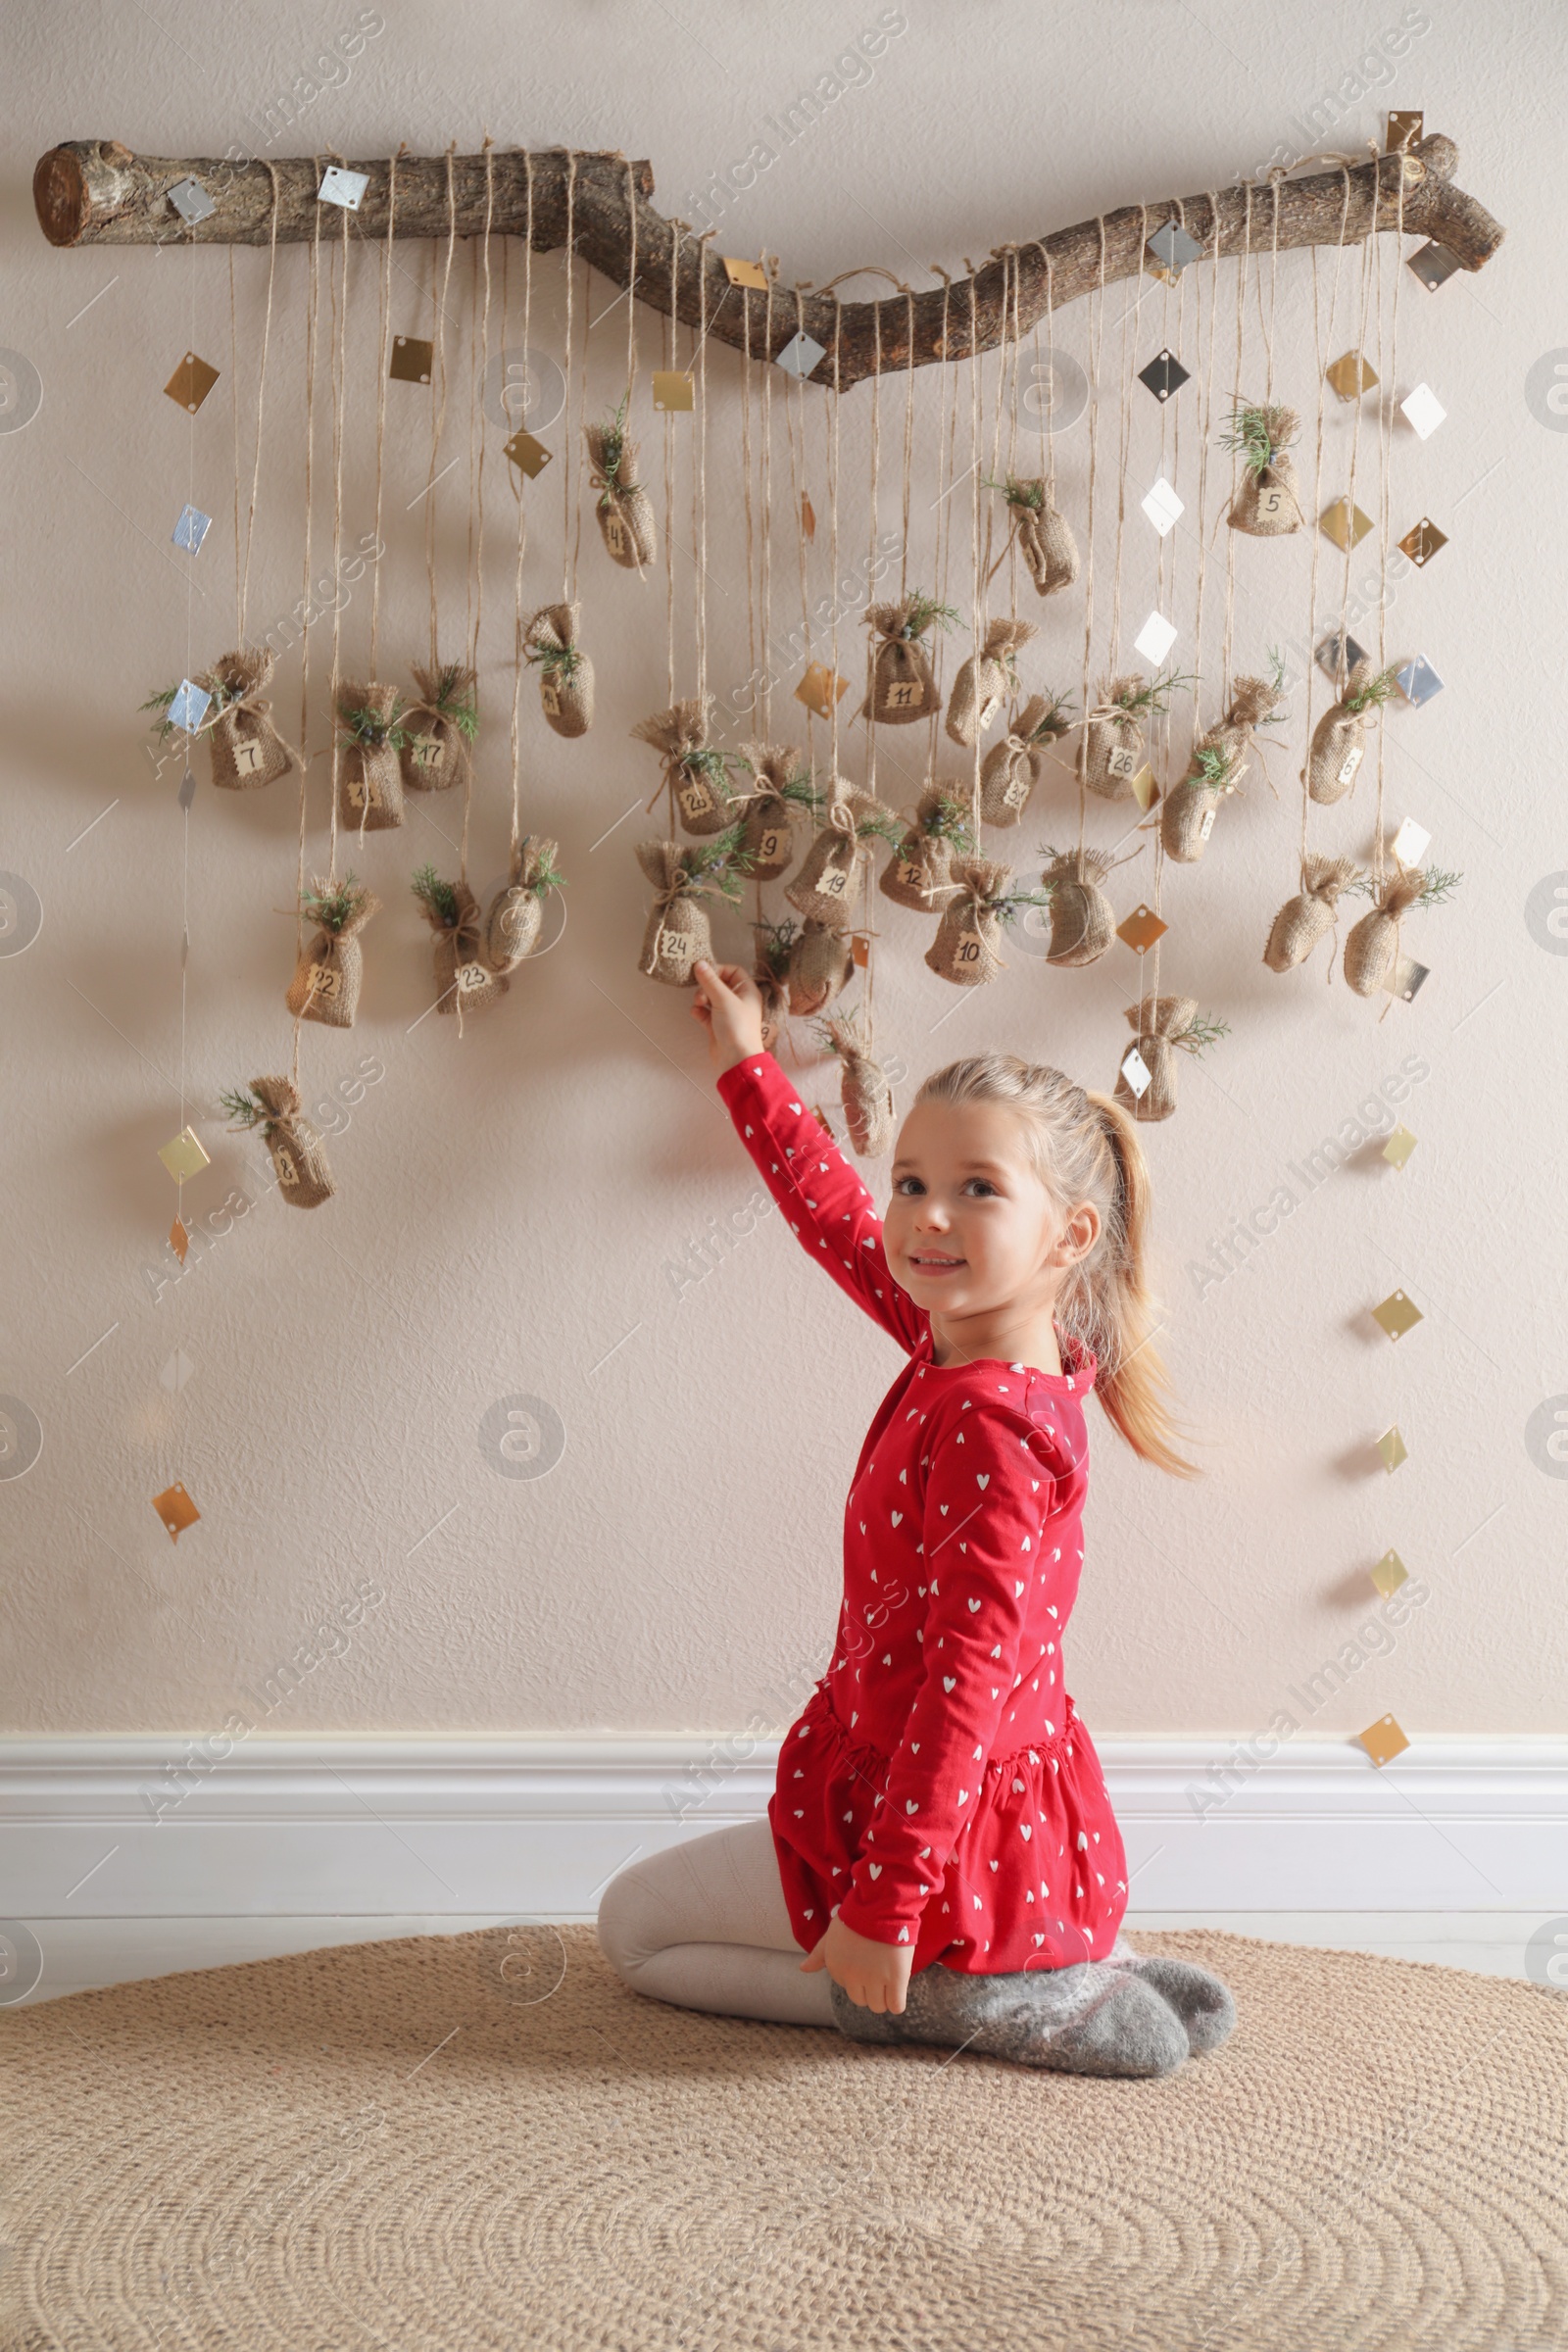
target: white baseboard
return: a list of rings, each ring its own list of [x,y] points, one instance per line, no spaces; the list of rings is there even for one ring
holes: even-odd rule
[[[201,1740],[161,1738],[0,1740],[0,1916],[16,1920],[370,1917],[591,1919],[607,1881],[637,1855],[765,1811],[780,1742],[748,1740],[243,1739],[221,1759]],[[1568,1913],[1568,1738],[1423,1738],[1380,1770],[1354,1741],[1295,1741],[1258,1763],[1234,1740],[1096,1741],[1130,1860],[1130,1910],[1197,1919],[1267,1913]]]

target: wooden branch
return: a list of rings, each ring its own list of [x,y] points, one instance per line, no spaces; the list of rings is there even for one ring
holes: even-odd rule
[[[915,367],[995,350],[1012,330],[1015,274],[1017,324],[1027,334],[1052,309],[1150,269],[1146,241],[1166,220],[1180,220],[1208,257],[1356,243],[1401,226],[1407,234],[1444,244],[1468,270],[1481,270],[1505,233],[1478,202],[1451,183],[1458,153],[1452,141],[1433,133],[1405,150],[1348,168],[1348,207],[1342,169],[1128,208],[1012,248],[998,248],[974,276],[952,284],[944,338],[942,289],[854,304],[774,281],[770,328],[767,292],[731,286],[710,240],[651,207],[652,166],[611,152],[490,150],[491,234],[529,238],[535,251],[564,246],[570,181],[572,249],[614,284],[629,282],[628,179],[636,195],[636,299],[668,316],[672,250],[678,243],[675,316],[696,327],[704,311],[713,339],[771,360],[802,328],[825,349],[808,380],[844,391],[879,370]],[[341,239],[345,215],[317,198],[323,156],[265,162],[141,157],[116,142],[75,141],[49,150],[34,170],[34,201],[42,230],[55,245],[269,244],[275,173],[278,243]],[[395,238],[446,238],[450,216],[460,238],[484,234],[487,201],[485,155],[457,156],[445,157],[399,156],[395,164]],[[361,207],[346,215],[351,238],[373,242],[387,235],[389,163],[371,158],[346,166],[369,178]],[[169,201],[169,187],[188,175],[201,180],[216,204],[212,216],[189,227]],[[1015,272],[1001,257],[1016,253]]]

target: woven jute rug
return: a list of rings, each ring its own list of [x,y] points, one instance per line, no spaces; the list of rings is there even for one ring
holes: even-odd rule
[[[1234,1988],[1240,2024],[1225,2047],[1159,2082],[1079,2080],[926,2047],[869,2048],[825,2031],[712,2017],[644,1999],[614,1977],[588,1926],[524,1928],[362,1945],[164,1978],[0,2013],[0,2352],[1345,2352],[1348,2347],[1520,2352],[1568,2344],[1568,1994],[1438,1967],[1191,1931],[1135,1939],[1211,1965]]]

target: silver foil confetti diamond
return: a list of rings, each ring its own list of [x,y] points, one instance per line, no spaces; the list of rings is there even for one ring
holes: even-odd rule
[[[170,201],[187,223],[194,224],[212,216],[216,211],[216,205],[203,183],[190,174],[172,185],[168,193]]]

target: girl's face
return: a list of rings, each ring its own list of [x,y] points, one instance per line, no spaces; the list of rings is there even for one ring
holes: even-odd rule
[[[1065,1217],[1046,1191],[1026,1154],[1023,1121],[1004,1103],[917,1103],[903,1122],[892,1169],[893,1190],[882,1236],[892,1273],[917,1304],[935,1313],[969,1314],[1003,1306],[1050,1307],[1069,1264],[1091,1247],[1100,1229],[1098,1211],[1087,1202]]]

